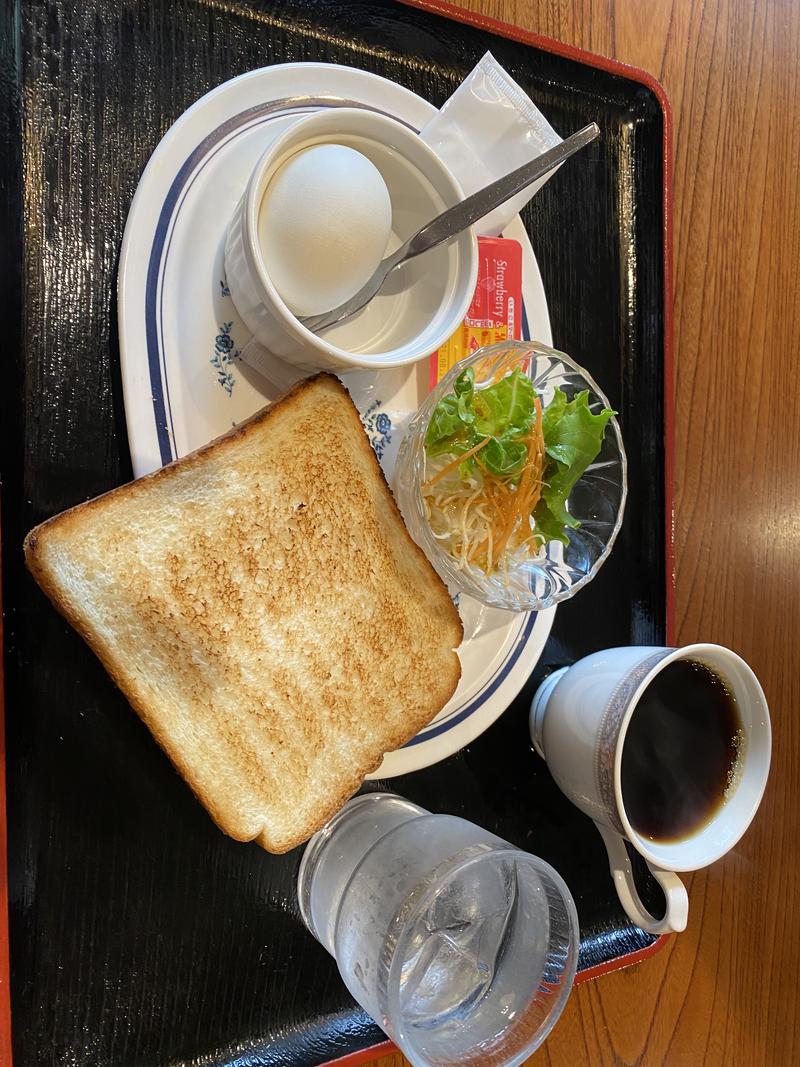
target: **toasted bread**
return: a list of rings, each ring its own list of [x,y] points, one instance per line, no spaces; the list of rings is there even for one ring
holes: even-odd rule
[[[347,392],[336,378],[324,373],[299,384],[281,400],[211,444],[169,466],[46,521],[31,532],[24,543],[27,564],[40,587],[89,644],[219,827],[237,840],[255,840],[271,852],[285,852],[306,840],[352,795],[385,754],[414,736],[451,698],[461,674],[455,649],[463,638],[460,620],[441,580],[409,536]]]

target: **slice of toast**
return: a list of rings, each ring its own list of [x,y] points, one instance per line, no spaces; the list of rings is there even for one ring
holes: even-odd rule
[[[279,401],[217,441],[163,469],[52,518],[31,531],[25,541],[26,563],[44,592],[87,641],[221,829],[238,840],[256,840],[271,852],[285,852],[306,840],[358,789],[366,774],[378,767],[384,754],[411,738],[438,713],[455,691],[461,672],[455,649],[463,638],[460,620],[444,585],[408,534],[349,395],[336,378],[323,373],[300,384]]]

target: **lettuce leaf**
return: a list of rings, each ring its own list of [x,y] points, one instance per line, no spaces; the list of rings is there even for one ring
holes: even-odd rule
[[[562,390],[556,389],[554,397],[543,413],[543,428],[547,461],[544,472],[544,485],[541,498],[534,512],[536,526],[546,541],[558,540],[565,544],[569,541],[565,528],[576,528],[580,524],[567,510],[567,500],[572,489],[599,453],[607,423],[615,412],[605,407],[595,415],[588,407],[589,392],[585,389],[568,402]]]
[[[464,425],[458,410],[458,399],[452,395],[448,395],[441,400],[435,408],[426,432],[425,445],[430,455],[436,455],[448,450],[448,441],[460,433]]]
[[[471,425],[475,420],[475,414],[473,409],[474,397],[474,368],[469,368],[459,376],[454,384],[454,395],[457,402],[457,409],[460,420],[466,425]]]
[[[426,432],[425,445],[429,455],[434,456],[450,452],[460,453],[468,450],[470,446],[466,441],[472,436],[471,429],[475,419],[472,403],[474,391],[474,370],[470,368],[457,377],[453,393],[446,394],[436,405]]]
[[[491,473],[499,477],[512,476],[522,471],[525,466],[528,456],[527,444],[515,437],[512,431],[499,438],[493,436],[476,457],[480,464]]]
[[[475,390],[473,368],[468,368],[456,380],[452,391],[438,402],[426,432],[425,443],[428,456],[463,455],[486,438],[491,438],[476,455],[465,460],[460,467],[461,478],[466,478],[479,466],[492,475],[507,478],[522,472],[527,461],[527,448],[522,439],[529,433],[534,416],[535,391],[531,379],[519,369],[490,386]],[[595,414],[588,407],[589,390],[578,393],[570,402],[562,389],[556,389],[552,400],[543,411],[542,424],[546,452],[542,496],[533,512],[537,533],[545,542],[555,540],[568,544],[568,530],[580,524],[566,509],[570,491],[599,453],[608,420],[616,413],[607,408]]]
[[[533,512],[535,527],[534,534],[544,543],[552,541],[559,541],[564,545],[568,544],[568,536],[563,522],[551,512],[545,499],[541,497]],[[570,526],[575,527],[581,525],[570,516]]]
[[[480,465],[495,475],[513,475],[524,467],[526,452],[518,438],[529,432],[534,410],[534,390],[531,380],[519,370],[488,387],[478,390],[474,389],[474,370],[470,367],[456,379],[452,393],[445,395],[435,408],[426,433],[425,444],[429,457],[448,453],[458,455],[467,452],[486,437],[493,438],[480,452]],[[474,469],[475,460],[466,460],[467,474]]]
[[[474,399],[474,406],[476,414],[475,429],[483,436],[489,435],[499,439],[512,430],[527,431],[530,427],[534,409],[534,389],[531,380],[520,369],[515,369],[512,374],[477,393]]]

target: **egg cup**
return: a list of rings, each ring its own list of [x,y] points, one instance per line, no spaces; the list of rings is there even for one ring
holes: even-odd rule
[[[267,351],[307,372],[324,369],[336,372],[397,367],[418,361],[437,349],[459,326],[473,297],[477,276],[477,239],[472,229],[393,272],[377,295],[358,314],[317,336],[302,325],[276,291],[258,239],[259,212],[264,193],[273,175],[291,156],[310,146],[326,143],[344,144],[361,152],[380,170],[392,200],[392,230],[386,256],[429,220],[464,198],[460,186],[445,164],[414,130],[399,121],[366,109],[337,107],[300,118],[270,144],[256,165],[228,227],[225,248],[226,278],[236,309],[254,337]]]

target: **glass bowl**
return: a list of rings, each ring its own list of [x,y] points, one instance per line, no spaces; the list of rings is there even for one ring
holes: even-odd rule
[[[588,406],[593,413],[610,406],[591,376],[567,355],[535,342],[509,341],[484,347],[452,368],[418,409],[400,446],[393,480],[396,497],[411,535],[424,552],[453,595],[462,592],[487,605],[515,611],[542,610],[567,599],[593,579],[610,552],[622,523],[627,490],[627,463],[618,422],[612,417],[606,426],[600,452],[573,487],[567,500],[567,510],[581,525],[567,531],[569,544],[549,540],[536,555],[515,553],[504,570],[488,574],[473,563],[460,564],[432,531],[422,488],[430,474],[424,441],[434,409],[443,397],[452,393],[456,379],[467,367],[474,369],[476,392],[517,367],[529,376],[545,410],[559,387],[571,401],[576,394],[588,389]]]

